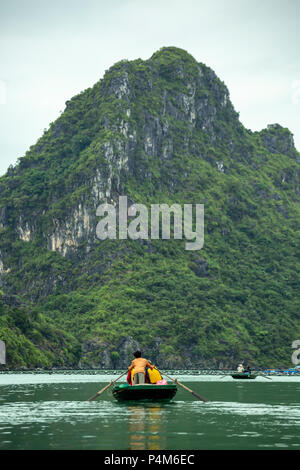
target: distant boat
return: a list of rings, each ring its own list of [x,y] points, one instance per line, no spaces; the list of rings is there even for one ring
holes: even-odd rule
[[[244,373],[237,373],[230,376],[234,379],[254,379],[258,376],[254,374]]]
[[[152,384],[130,385],[128,384],[120,384],[115,386],[112,392],[114,397],[119,401],[152,401],[169,402],[175,395],[177,391],[177,386],[173,384],[162,385]]]

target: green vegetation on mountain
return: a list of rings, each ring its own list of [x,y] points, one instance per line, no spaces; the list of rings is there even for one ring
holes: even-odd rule
[[[212,70],[181,49],[169,47],[156,52],[149,60],[121,61],[108,70],[102,80],[66,103],[66,109],[37,142],[0,180],[0,266],[2,297],[0,308],[0,338],[7,343],[8,367],[54,367],[65,366],[124,367],[130,359],[134,347],[140,347],[146,355],[162,367],[204,367],[235,366],[237,361],[244,360],[254,366],[290,366],[292,341],[300,338],[299,310],[300,232],[300,154],[295,150],[291,132],[276,123],[257,133],[243,127],[230,101],[228,89]],[[105,201],[117,204],[119,195],[127,195],[130,201],[147,205],[156,203],[205,204],[205,247],[198,251],[185,251],[185,240],[97,240],[96,235],[96,207]]]

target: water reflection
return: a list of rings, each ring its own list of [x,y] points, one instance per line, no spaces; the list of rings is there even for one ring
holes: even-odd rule
[[[138,405],[129,407],[130,415],[128,419],[129,433],[129,450],[163,450],[165,447],[165,441],[162,430],[162,405],[156,404],[154,406]]]

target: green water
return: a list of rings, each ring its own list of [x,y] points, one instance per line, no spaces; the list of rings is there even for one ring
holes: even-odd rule
[[[197,400],[189,393],[180,388],[172,402],[167,404],[124,404],[116,402],[110,392],[105,392],[97,401],[91,402],[86,401],[112,379],[117,376],[98,374],[94,375],[60,374],[0,374],[0,450],[9,449],[84,449],[119,450],[184,450],[207,449],[300,449],[300,377],[272,377],[272,381],[259,377],[253,381],[234,381],[231,377],[178,375],[180,381],[209,400],[206,404]]]

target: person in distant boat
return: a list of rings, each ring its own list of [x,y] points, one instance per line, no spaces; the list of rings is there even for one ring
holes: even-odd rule
[[[241,362],[238,366],[237,371],[239,373],[243,373],[244,372],[244,368],[242,363]]]
[[[146,367],[148,367],[152,370],[154,366],[146,359],[142,358],[141,351],[136,351],[134,354],[135,359],[132,362],[128,369],[130,372],[133,368],[134,369],[133,374],[134,372],[133,379],[133,385],[142,384],[146,383],[145,382],[145,371]]]
[[[247,366],[246,370],[243,372],[249,375],[250,376],[251,374],[251,370],[249,366]]]

